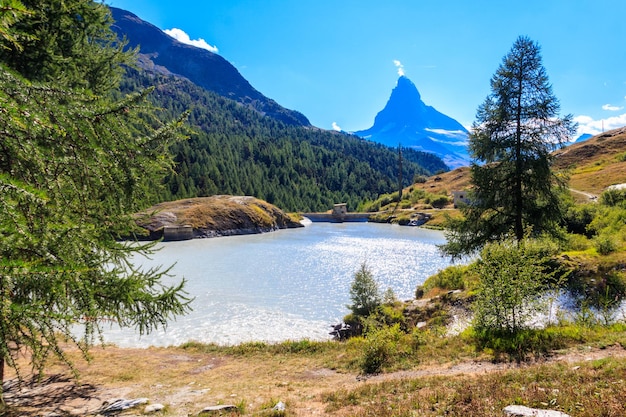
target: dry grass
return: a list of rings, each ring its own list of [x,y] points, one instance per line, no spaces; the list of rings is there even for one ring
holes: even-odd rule
[[[6,415],[33,416],[51,412],[93,415],[104,401],[122,397],[127,399],[146,397],[152,402],[167,405],[161,416],[194,416],[207,405],[236,404],[244,415],[263,415],[277,401],[286,402],[288,416],[334,415],[339,416],[402,416],[416,415],[501,416],[501,407],[516,403],[542,408],[560,409],[574,416],[624,416],[626,404],[626,352],[615,340],[626,340],[623,332],[597,343],[577,346],[546,360],[520,366],[510,363],[494,363],[473,352],[461,337],[448,338],[436,336],[418,351],[419,364],[403,370],[365,377],[345,366],[353,359],[350,344],[294,342],[277,345],[250,344],[229,348],[193,344],[183,347],[136,349],[94,348],[92,363],[77,362],[81,376],[78,385],[57,375],[66,371],[59,363],[48,368],[51,376],[46,385],[34,385],[22,392],[21,396],[8,398],[9,403],[30,398],[32,403],[8,410]],[[121,415],[141,415],[141,407]]]
[[[445,194],[443,195],[451,194],[451,191],[468,189],[470,186],[470,167],[461,167],[454,170],[427,178],[426,182],[422,183],[415,183],[412,187],[421,189],[434,194]]]
[[[458,416],[502,417],[502,408],[512,404],[521,404],[532,407],[559,410],[576,417],[621,416],[626,415],[626,363],[621,359],[608,358],[577,363],[563,363],[526,366],[522,368],[452,377],[448,376],[386,381],[378,384],[369,384],[350,390],[343,390],[327,393],[324,398],[327,404],[327,412],[338,415],[365,416],[441,416],[445,415]]]
[[[619,128],[593,137],[583,142],[574,144],[555,152],[555,167],[562,172],[567,173],[570,177],[570,186],[574,189],[598,195],[607,187],[614,184],[626,183],[626,134],[626,128]]]

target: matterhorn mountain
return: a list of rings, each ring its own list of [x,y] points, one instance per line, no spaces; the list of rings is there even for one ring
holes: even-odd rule
[[[441,113],[431,106],[427,106],[422,100],[418,90],[411,80],[401,75],[385,107],[375,117],[374,125],[370,129],[353,132],[358,136],[375,142],[394,147],[399,145],[434,154],[440,157],[451,169],[469,165],[469,158],[467,149],[468,131],[458,122],[452,118]]]

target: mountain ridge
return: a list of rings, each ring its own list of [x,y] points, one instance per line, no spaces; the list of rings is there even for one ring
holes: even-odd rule
[[[219,55],[207,50],[179,42],[152,24],[125,10],[109,6],[114,22],[112,28],[120,38],[126,38],[129,48],[139,48],[139,65],[146,69],[163,73],[169,73],[186,78],[200,87],[236,101],[253,109],[264,115],[274,118],[289,125],[302,126],[311,126],[310,122],[302,113],[282,107],[272,99],[265,96],[253,87],[239,72],[231,63]]]

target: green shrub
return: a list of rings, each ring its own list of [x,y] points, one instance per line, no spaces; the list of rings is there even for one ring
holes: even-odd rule
[[[619,234],[625,230],[626,230],[626,208],[619,207],[601,206],[598,209],[592,221],[588,226],[589,230],[597,235],[604,233]]]
[[[617,249],[617,245],[613,236],[605,233],[598,236],[593,239],[595,250],[601,255],[607,255],[613,252]]]
[[[398,324],[390,327],[386,327],[367,332],[360,362],[360,368],[364,374],[372,374],[380,372],[391,360],[394,355],[398,352],[398,346],[403,337],[403,335]]]
[[[597,211],[597,206],[594,204],[589,204],[577,205],[571,204],[568,208],[564,217],[566,230],[570,233],[591,237],[593,235],[593,231],[588,228],[596,215]]]
[[[448,204],[449,204],[450,200],[448,196],[444,195],[436,195],[428,193],[427,192],[425,199],[425,203],[430,205],[435,208],[442,208]]]
[[[426,197],[426,192],[422,189],[416,189],[411,193],[410,198],[411,203],[416,204],[422,199]]]
[[[423,175],[416,174],[413,179],[413,182],[416,183],[424,183],[427,181],[427,177]]]
[[[474,341],[478,349],[483,350],[488,349],[492,351],[495,359],[499,360],[505,358],[519,362],[526,360],[530,354],[536,358],[544,356],[549,352],[553,350],[562,348],[565,344],[559,333],[552,330],[544,329],[524,329],[513,332],[507,331],[500,331],[492,329],[475,329],[473,335]]]
[[[402,329],[406,329],[406,320],[401,307],[397,308],[394,304],[383,304],[377,309],[375,313],[370,316],[368,322],[368,328],[380,328],[388,326],[399,325]]]
[[[612,207],[623,206],[626,201],[626,189],[618,189],[612,188],[606,190],[600,195],[599,202],[604,205]]]
[[[468,273],[469,267],[464,265],[454,265],[446,268],[427,278],[422,287],[423,292],[427,292],[435,288],[439,288],[447,290],[455,290],[457,289],[466,290],[466,277]]]
[[[482,251],[480,258],[475,265],[475,269],[479,276],[479,280],[474,307],[474,325],[478,332],[514,334],[528,327],[531,319],[545,307],[539,296],[543,285],[542,278],[545,274],[544,258],[530,255],[533,251],[525,240],[520,242],[508,241],[487,244]]]
[[[587,237],[583,235],[575,234],[569,234],[566,238],[565,244],[564,246],[564,250],[577,251],[585,251],[591,247],[591,243]]]
[[[379,200],[380,206],[383,207],[393,202],[393,199],[391,195],[383,195]]]

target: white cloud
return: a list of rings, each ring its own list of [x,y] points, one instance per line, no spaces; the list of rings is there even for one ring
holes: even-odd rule
[[[190,45],[207,50],[214,53],[218,53],[218,48],[207,43],[204,39],[200,38],[195,40],[190,39],[188,34],[182,30],[177,28],[170,29],[165,29],[164,32],[175,39],[182,43]]]
[[[332,125],[332,129],[336,131],[342,131],[342,128],[335,122],[333,122]]]
[[[606,104],[602,106],[603,111],[604,110],[611,111],[618,111],[623,109],[623,107],[620,107],[609,104]]]
[[[602,132],[626,126],[626,113],[620,115],[598,120],[594,120],[593,118],[583,115],[575,117],[574,120],[578,125],[577,136],[579,136],[586,133],[594,135],[602,133]]]
[[[405,75],[404,68],[402,64],[399,60],[394,60],[393,62],[397,69],[397,72],[399,76],[403,76]]]

